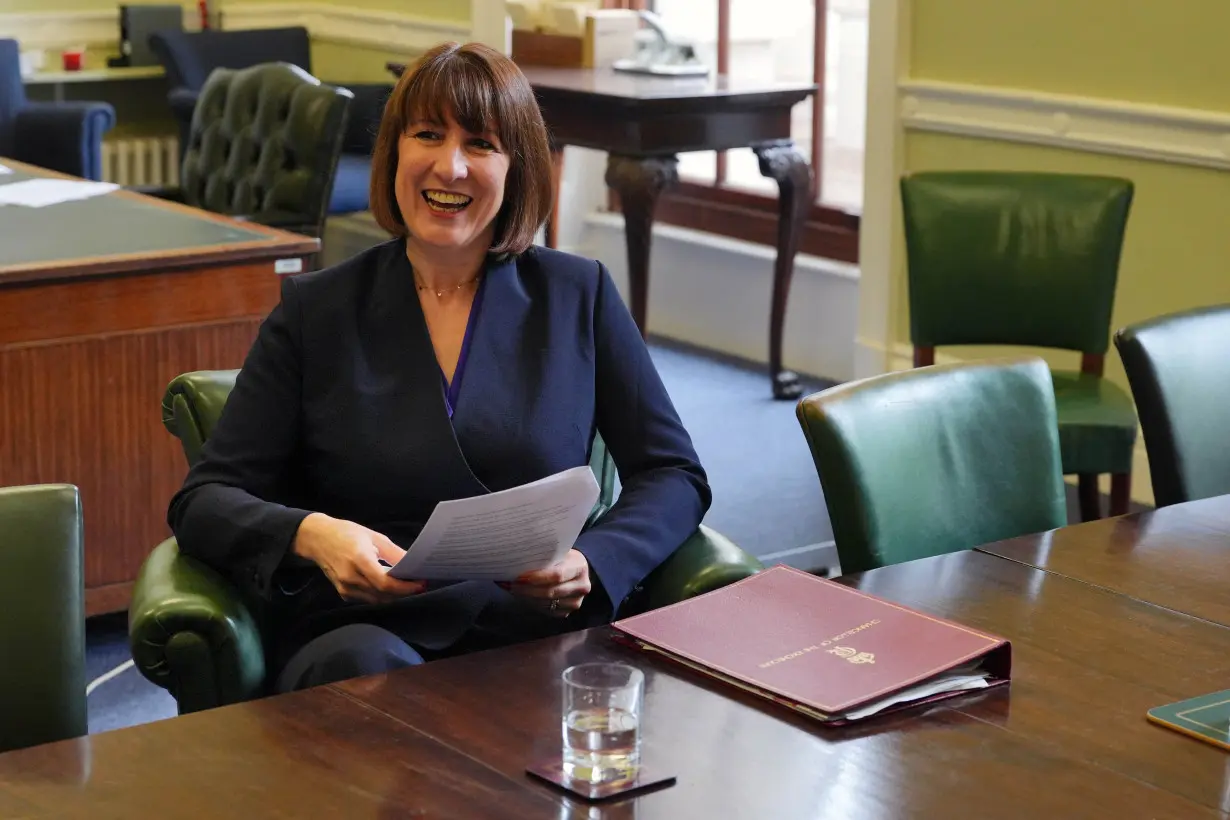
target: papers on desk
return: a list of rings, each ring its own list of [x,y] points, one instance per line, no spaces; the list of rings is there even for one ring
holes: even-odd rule
[[[481,580],[510,581],[525,572],[545,568],[562,560],[575,543],[600,493],[593,471],[587,466],[573,468],[525,485],[482,496],[439,503],[405,556],[388,572],[396,578],[414,580]]]
[[[0,175],[10,174],[12,173],[12,169],[0,163]]]
[[[38,208],[70,201],[86,199],[108,193],[119,188],[118,184],[102,182],[43,178],[36,178],[0,185],[0,205],[18,205]]]

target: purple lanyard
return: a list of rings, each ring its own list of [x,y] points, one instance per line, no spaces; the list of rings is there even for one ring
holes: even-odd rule
[[[474,330],[482,304],[485,288],[486,276],[480,281],[473,300],[462,344],[451,384],[441,368],[440,372],[446,407],[449,418],[453,417],[454,412]]]

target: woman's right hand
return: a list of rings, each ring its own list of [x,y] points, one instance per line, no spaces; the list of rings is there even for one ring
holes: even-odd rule
[[[393,578],[380,560],[395,566],[406,552],[383,535],[353,522],[333,518],[321,513],[311,513],[302,521],[291,548],[294,554],[307,559],[319,566],[344,600],[365,603],[385,603],[422,592],[426,585],[420,581],[406,581]]]

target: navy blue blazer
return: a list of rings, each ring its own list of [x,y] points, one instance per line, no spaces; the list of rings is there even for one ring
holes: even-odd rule
[[[595,431],[600,431],[619,469],[622,488],[618,501],[575,545],[590,563],[595,601],[610,619],[631,590],[695,531],[711,501],[706,476],[638,331],[604,265],[538,246],[509,261],[490,264],[453,418],[448,418],[442,381],[402,241],[393,239],[332,268],[285,279],[280,303],[262,324],[215,430],[170,506],[168,519],[182,550],[223,572],[253,597],[295,593],[298,583],[277,583],[299,524],[312,510],[355,521],[408,548],[437,502],[509,488],[588,462]],[[412,598],[416,621],[434,623],[436,644],[457,638],[501,592],[491,583],[433,606],[434,590]],[[299,615],[343,605],[315,567],[317,592]]]

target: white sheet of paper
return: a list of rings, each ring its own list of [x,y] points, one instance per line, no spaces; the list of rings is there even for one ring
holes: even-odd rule
[[[43,207],[69,201],[85,199],[101,195],[115,190],[120,187],[114,183],[38,178],[0,185],[0,204],[20,205],[30,207]]]
[[[593,471],[587,466],[573,468],[528,484],[482,496],[439,503],[404,557],[389,572],[395,578],[414,580],[480,580],[511,581],[524,572],[544,568],[562,560],[572,548],[600,493]]]
[[[12,174],[12,169],[7,166],[0,164],[0,175],[8,174]]]

